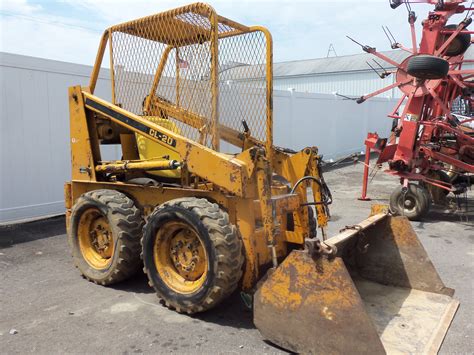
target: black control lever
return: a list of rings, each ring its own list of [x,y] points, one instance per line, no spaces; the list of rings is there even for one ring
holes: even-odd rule
[[[249,133],[250,130],[246,121],[244,120],[242,120],[242,124],[244,129],[244,133],[247,133],[245,134]]]

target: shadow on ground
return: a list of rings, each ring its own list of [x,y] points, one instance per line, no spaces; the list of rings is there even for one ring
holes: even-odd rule
[[[240,296],[240,292],[235,291],[230,297],[225,300],[215,308],[206,312],[193,315],[193,318],[206,322],[218,324],[222,326],[226,326],[236,328],[255,329],[253,322],[253,311],[245,306]]]
[[[216,307],[208,311],[189,316],[202,321],[235,328],[255,329],[252,318],[252,310],[246,307],[240,296],[240,292],[236,291],[233,294]],[[143,272],[139,271],[133,278],[112,286],[109,286],[114,289],[137,294],[154,294],[155,292],[153,288],[149,286],[147,277]],[[157,305],[161,303],[157,296],[155,301]]]
[[[4,225],[0,226],[0,248],[7,248],[12,246],[15,244],[23,243],[32,241],[66,234],[65,218],[64,215],[50,218],[23,223]]]

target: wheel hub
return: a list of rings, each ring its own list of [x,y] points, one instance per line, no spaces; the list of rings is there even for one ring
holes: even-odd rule
[[[111,257],[111,250],[110,246],[113,241],[112,238],[112,234],[109,226],[107,222],[103,217],[98,217],[91,225],[90,231],[91,243],[95,249],[102,257],[107,258]]]
[[[111,262],[114,250],[114,241],[112,231],[107,219],[97,208],[91,208],[83,213],[79,222],[78,231],[79,246],[83,257],[90,266],[96,269],[103,269],[109,266]]]
[[[200,277],[203,272],[203,252],[201,243],[195,234],[188,229],[181,231],[174,236],[170,242],[170,253],[173,265],[178,273],[187,279],[193,281]]]
[[[415,203],[414,202],[411,198],[406,198],[404,201],[404,205],[405,209],[406,209],[410,210],[414,208]]]
[[[154,260],[157,271],[162,279],[168,287],[180,293],[192,293],[197,291],[203,284],[207,276],[208,258],[205,250],[197,231],[185,222],[177,221],[171,221],[161,226],[158,231],[155,239],[154,250]]]

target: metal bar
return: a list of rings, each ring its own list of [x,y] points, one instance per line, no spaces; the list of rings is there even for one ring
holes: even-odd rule
[[[168,45],[165,49],[163,53],[159,64],[155,74],[153,83],[148,96],[147,95],[144,110],[145,113],[148,113],[151,101],[151,100],[155,94],[158,85],[163,71],[171,50],[173,47]]]
[[[167,170],[174,170],[180,167],[180,163],[175,160],[150,160],[148,161],[119,161],[98,165],[94,168],[97,172],[110,173],[116,173],[130,171]]]
[[[396,113],[399,109],[404,101],[407,97],[407,96],[408,95],[404,94],[397,103],[397,104],[391,113],[391,114],[388,115],[388,117],[393,118],[399,118],[400,116],[401,115],[396,116]]]
[[[433,126],[439,128],[441,128],[449,132],[453,133],[459,137],[463,139],[471,142],[471,144],[474,144],[474,138],[464,133],[457,128],[455,128],[448,124],[444,122],[437,121],[433,122],[428,121],[424,121],[423,124],[426,126]],[[470,121],[472,120],[468,120],[466,121]]]
[[[262,32],[265,36],[266,42],[266,140],[265,145],[267,157],[272,165],[273,163],[273,152],[272,148],[273,144],[273,40],[271,34],[268,29],[262,26],[252,26],[249,31],[258,31]]]
[[[111,95],[112,103],[116,105],[116,100],[115,79],[115,72],[113,56],[113,55],[112,34],[109,28],[109,55],[110,67],[111,87]]]
[[[451,75],[451,79],[459,86],[462,88],[467,88],[467,85],[462,81],[455,75]]]
[[[237,22],[227,18],[219,15],[218,18],[218,22],[226,25],[236,29],[242,32],[249,32],[250,28]]]
[[[454,31],[442,45],[439,49],[435,51],[434,55],[437,56],[438,56],[444,52],[445,50],[451,43],[458,34],[463,28],[458,25],[457,29]]]
[[[95,88],[100,70],[105,50],[109,35],[109,31],[105,31],[102,36],[100,42],[99,48],[97,54],[94,66],[91,75],[89,83],[89,89],[91,94],[93,94],[95,90]]]
[[[389,63],[398,68],[401,70],[405,71],[404,69],[399,66],[401,65],[388,57],[384,55],[379,52],[375,51],[375,49],[372,50],[368,52],[378,57],[388,63]]]
[[[442,110],[445,115],[450,118],[452,118],[452,115],[449,109],[445,104],[440,98],[437,94],[435,90],[428,86],[426,86],[427,89],[433,98]]]
[[[432,179],[425,176],[424,177],[423,181],[437,187],[444,189],[448,191],[452,191],[452,185],[449,183],[444,182],[440,180]]]
[[[412,80],[408,80],[402,83],[396,82],[386,87],[376,91],[372,93],[362,97],[365,100],[378,95],[382,93],[392,89],[399,86],[404,85],[410,82]]]
[[[323,187],[318,183],[315,180],[311,179],[311,184],[313,195],[313,199],[316,204],[315,207],[317,214],[317,218],[318,226],[321,228],[323,236],[325,236],[325,229],[328,223],[329,217],[327,213],[327,210],[323,204],[323,197],[322,195]],[[309,161],[309,167],[312,178],[313,177],[320,181],[324,181],[321,178],[321,172],[319,168],[318,163],[319,157],[313,152]],[[306,187],[303,194],[306,196]],[[304,186],[303,184],[299,186]]]
[[[211,120],[211,133],[212,135],[211,140],[211,144],[214,150],[219,151],[220,143],[219,126],[218,128],[219,120],[218,105],[219,101],[218,78],[218,17],[215,11],[211,10],[210,13],[209,20],[211,25],[210,34],[210,41],[211,63],[211,91],[212,95]]]
[[[338,234],[326,240],[324,243],[332,247],[335,247],[339,255],[344,244],[361,232],[373,225],[379,222],[387,217],[387,213],[379,213],[381,214],[376,214],[355,225],[359,227],[344,230]]]
[[[441,30],[440,33],[443,34],[450,34],[454,32],[456,30],[451,30],[447,29],[445,30]],[[458,33],[465,34],[474,34],[474,31],[468,31],[462,30]]]
[[[421,151],[428,156],[437,160],[445,163],[450,164],[465,171],[469,173],[474,173],[474,165],[466,163],[463,162],[458,159],[452,157],[438,152],[435,152],[428,148],[422,147],[421,146],[420,151]]]
[[[179,48],[177,47],[175,51],[176,61],[175,66],[176,64],[176,106],[179,107],[180,105],[180,63],[181,59],[179,55]]]
[[[408,48],[399,43],[396,44],[398,48],[402,50],[411,54],[413,54],[411,49]]]
[[[265,157],[261,155],[257,157],[257,162],[256,164],[257,168],[256,172],[258,195],[259,200],[263,226],[268,248],[270,249],[273,267],[277,267],[278,265],[276,250],[277,241],[276,238],[276,233],[278,232],[276,215],[276,211],[271,198],[271,171],[269,161]]]
[[[414,21],[410,21],[411,36],[412,44],[412,52],[414,55],[418,54],[417,44],[416,37],[416,33],[414,23]]]
[[[363,176],[362,192],[361,196],[358,200],[366,201],[370,201],[370,198],[367,198],[368,177],[370,160],[370,155],[371,149],[366,143],[365,160]]]
[[[465,70],[460,69],[462,70],[451,70],[447,73],[450,75],[460,74],[463,75],[470,75],[474,74],[474,69],[468,70],[469,69]]]
[[[179,108],[172,104],[158,99],[156,103],[166,114],[183,123],[199,130],[209,121],[205,117],[198,115],[190,111]],[[220,138],[236,146],[240,147],[244,141],[244,137],[242,133],[227,126],[219,124],[219,128]],[[252,137],[248,137],[247,140],[252,142],[254,144],[258,144],[258,141]]]

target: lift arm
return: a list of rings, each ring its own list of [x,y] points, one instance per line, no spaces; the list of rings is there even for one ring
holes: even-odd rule
[[[236,157],[220,153],[162,127],[141,117],[97,97],[76,86],[70,89],[70,105],[80,105],[82,101],[85,109],[96,113],[130,130],[179,153],[190,172],[219,186],[231,193],[241,197],[245,197],[253,192],[246,190],[246,183],[250,176],[251,171],[248,166],[250,162],[246,162],[250,157],[246,154],[242,153]],[[71,133],[74,133],[73,125],[84,125],[78,129],[87,130],[86,121],[71,116]],[[75,111],[73,106],[70,111]],[[80,112],[85,110],[76,110]]]

